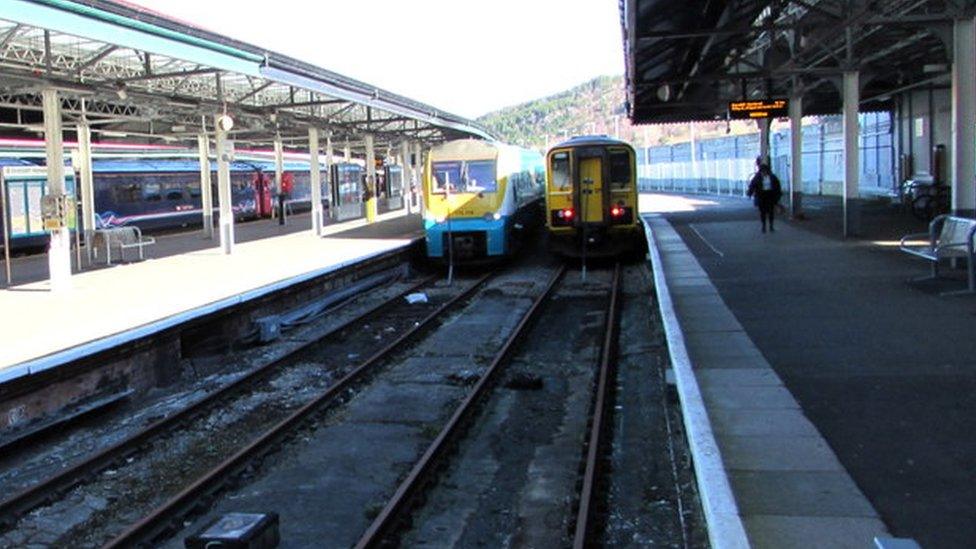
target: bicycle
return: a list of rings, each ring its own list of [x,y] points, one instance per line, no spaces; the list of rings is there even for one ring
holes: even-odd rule
[[[911,202],[911,209],[913,216],[922,221],[928,222],[934,219],[937,215],[948,213],[950,209],[951,199],[951,188],[947,185],[939,184],[924,186],[925,191],[920,192]],[[916,191],[921,191],[923,187],[916,187]]]

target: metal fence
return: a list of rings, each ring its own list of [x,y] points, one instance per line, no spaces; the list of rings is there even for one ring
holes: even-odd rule
[[[693,144],[689,142],[638,149],[638,177],[641,190],[655,190],[742,195],[755,171],[755,160],[759,153],[759,137],[758,133],[700,140]],[[801,187],[803,194],[840,195],[843,188],[843,136],[840,116],[821,117],[817,123],[802,127],[803,175]],[[862,195],[896,193],[896,185],[891,116],[886,112],[860,114],[860,191]],[[791,183],[790,129],[774,132],[770,138],[771,167],[788,190]]]

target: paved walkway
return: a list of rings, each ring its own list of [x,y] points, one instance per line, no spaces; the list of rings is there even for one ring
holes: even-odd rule
[[[664,255],[670,285],[689,284],[691,279],[718,291],[713,295],[675,295],[676,306],[732,486],[752,542],[764,547],[807,546],[868,546],[870,533],[884,529],[874,517],[874,508],[894,536],[915,538],[925,547],[969,547],[976,538],[976,494],[973,474],[976,464],[976,340],[972,332],[976,298],[940,298],[937,292],[964,287],[964,277],[932,284],[907,284],[906,279],[925,274],[928,266],[897,251],[881,222],[868,240],[842,240],[830,229],[837,220],[811,209],[811,220],[777,224],[776,233],[760,234],[757,213],[746,200],[700,196],[644,196],[642,211],[663,213],[653,224],[670,249]],[[876,221],[889,215],[891,225],[906,223],[903,212],[876,210]],[[853,481],[836,468],[835,456]]]
[[[233,254],[227,257],[208,240],[206,248],[200,250],[200,238],[196,235],[164,236],[161,241],[172,253],[164,257],[82,273],[73,277],[73,289],[62,292],[50,292],[46,280],[0,290],[0,339],[0,381],[57,365],[57,360],[40,358],[69,350],[81,352],[84,346],[110,344],[108,338],[186,320],[188,315],[193,316],[231,305],[257,293],[335,269],[352,262],[406,245],[423,234],[420,216],[405,216],[402,211],[382,215],[378,223],[369,226],[360,220],[326,227],[326,238],[315,238],[309,230],[252,240],[237,245]],[[273,232],[276,225],[264,224],[264,228]]]

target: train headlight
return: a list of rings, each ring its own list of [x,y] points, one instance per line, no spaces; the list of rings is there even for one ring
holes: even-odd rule
[[[446,216],[437,216],[436,218],[435,216],[435,221],[437,224],[441,224],[445,222],[446,220]]]
[[[486,222],[497,221],[501,219],[501,214],[497,212],[493,213],[486,213],[483,218]]]

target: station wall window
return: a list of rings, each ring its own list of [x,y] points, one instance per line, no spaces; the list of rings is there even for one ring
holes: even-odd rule
[[[551,191],[568,192],[572,191],[572,184],[570,166],[570,157],[568,152],[559,152],[552,155],[550,160],[551,178]]]
[[[609,155],[610,167],[610,179],[612,188],[627,188],[630,184],[632,179],[630,155],[628,150],[611,150]]]

